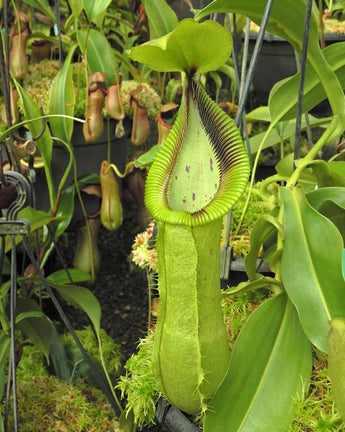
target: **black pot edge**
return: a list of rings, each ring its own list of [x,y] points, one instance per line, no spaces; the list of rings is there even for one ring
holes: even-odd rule
[[[166,400],[163,398],[161,398],[158,403],[156,409],[156,418],[159,424],[167,426],[171,432],[200,432],[203,430],[192,423],[190,421],[180,410],[173,406]]]
[[[341,41],[345,41],[345,34],[329,33],[325,33],[325,41],[328,42]],[[265,42],[287,42],[286,40],[278,36],[272,34],[268,32],[265,32],[264,39]],[[256,41],[258,33],[250,31],[249,34],[249,38]]]

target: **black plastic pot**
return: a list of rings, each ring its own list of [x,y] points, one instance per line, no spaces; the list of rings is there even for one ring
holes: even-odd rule
[[[105,121],[104,131],[100,139],[94,143],[86,143],[83,134],[81,123],[75,123],[72,138],[72,143],[77,169],[77,173],[78,177],[85,174],[91,173],[95,173],[99,174],[101,162],[107,158],[108,141],[107,124]],[[125,135],[121,138],[116,138],[114,134],[116,122],[112,120],[110,122],[110,159],[123,173],[125,166],[128,152],[130,148],[130,139],[132,122],[129,120],[124,120]],[[56,188],[64,173],[69,161],[69,154],[67,150],[60,145],[54,144],[51,163],[54,183]],[[37,208],[43,210],[49,210],[49,197],[46,180],[43,171],[37,174],[37,182],[35,186]],[[68,177],[66,184],[73,182],[73,168]]]
[[[156,419],[160,425],[168,427],[171,432],[201,432],[203,428],[199,428],[195,425],[179,410],[173,406],[168,403],[165,399],[161,398],[157,405],[156,412]]]
[[[244,282],[248,280],[248,277],[245,268],[244,258],[234,258],[231,260],[228,280],[223,283],[222,282],[223,288],[230,287],[236,287],[239,283]],[[263,273],[267,275],[271,273],[268,262],[257,259],[257,266],[258,272]]]
[[[257,181],[261,181],[277,173],[275,168],[277,164],[280,160],[275,157],[273,157],[263,162],[259,163],[258,167],[257,167],[255,175],[255,180]]]
[[[275,83],[296,73],[297,71],[295,54],[293,48],[288,42],[281,38],[266,32],[256,66],[252,82],[253,88],[253,95],[256,103],[267,105],[269,93]],[[326,46],[334,43],[345,40],[345,35],[337,34],[325,34],[325,40]],[[249,43],[249,57],[253,52],[258,33],[250,32]],[[327,104],[321,104],[315,109],[315,113],[323,114],[323,110],[327,109]]]
[[[267,104],[270,91],[275,83],[296,73],[297,70],[295,56],[293,47],[286,41],[281,38],[268,33],[266,32],[258,58],[252,81],[253,89],[253,94],[257,102],[261,104]],[[251,31],[249,42],[249,57],[253,52],[257,37],[257,33]]]

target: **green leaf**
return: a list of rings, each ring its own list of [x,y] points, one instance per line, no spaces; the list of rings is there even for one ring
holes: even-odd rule
[[[256,121],[265,122],[269,123],[271,120],[271,118],[268,106],[261,106],[257,108],[256,108],[247,114],[246,113],[246,118],[247,122],[251,122]]]
[[[57,240],[62,233],[66,230],[70,223],[72,219],[74,211],[75,185],[74,181],[72,183],[63,189],[61,193],[60,198],[58,209],[55,220],[56,221],[55,230],[55,240]],[[78,183],[80,189],[89,184],[99,184],[99,175],[94,173],[90,173],[82,176],[78,178]]]
[[[315,208],[318,212],[322,214],[332,221],[338,229],[342,236],[345,245],[345,188],[337,187],[329,187],[325,188],[317,189],[307,193],[306,197],[311,206]]]
[[[111,2],[111,0],[83,0],[84,6],[85,11],[90,22],[95,20],[100,14],[104,13]]]
[[[74,114],[75,97],[71,65],[71,61],[77,45],[73,45],[70,49],[62,67],[54,79],[50,90],[49,99],[49,114],[61,114],[71,116]],[[50,124],[53,136],[59,138],[68,144],[70,144],[72,135],[74,122],[73,119],[62,117],[52,117],[50,120]]]
[[[264,242],[274,231],[279,231],[282,235],[283,231],[283,228],[276,218],[270,215],[263,215],[258,219],[253,228],[250,239],[250,250],[245,259],[245,266],[249,279],[253,281],[257,278],[257,258],[260,250]]]
[[[270,289],[275,286],[281,290],[282,287],[280,282],[276,279],[272,278],[268,276],[261,276],[256,279],[252,281],[247,281],[239,283],[236,287],[230,287],[226,290],[222,292],[222,298],[238,296],[240,294],[247,293],[251,291],[263,288]]]
[[[281,266],[283,284],[300,317],[301,324],[309,339],[320,350],[327,352],[327,345],[328,321],[333,318],[345,317],[345,284],[342,269],[343,243],[342,238],[334,224],[311,207],[308,203],[301,189],[281,187],[280,192],[280,198],[283,204],[284,216],[285,238]]]
[[[72,186],[69,186],[63,189],[61,193],[60,198],[59,204],[57,212],[57,223],[55,227],[54,237],[56,241],[60,236],[68,227],[72,219],[74,211],[74,206],[75,186],[73,182]]]
[[[232,46],[232,41],[230,33],[223,27],[215,21],[206,21],[200,24],[191,19],[185,19],[179,23],[175,29],[170,33],[162,37],[145,43],[128,51],[128,54],[133,60],[141,62],[153,69],[159,71],[199,72],[200,73],[215,70],[228,60]]]
[[[173,78],[168,81],[165,91],[166,93],[166,98],[167,102],[174,102],[176,96],[178,91],[181,90],[182,86],[182,84],[181,80]]]
[[[318,211],[322,205],[327,201],[332,201],[336,203],[345,209],[345,187],[325,187],[311,191],[306,194],[306,197],[311,205]]]
[[[138,157],[135,161],[135,167],[139,167],[141,168],[146,167],[151,165],[155,157],[159,150],[160,150],[161,146],[162,145],[156,145],[152,146],[148,151]]]
[[[94,326],[96,332],[98,333],[100,329],[101,311],[100,305],[96,297],[86,288],[74,285],[70,285],[56,284],[49,281],[49,285],[53,288],[58,291],[61,296],[70,304],[80,309],[86,313]]]
[[[66,381],[70,379],[72,371],[72,368],[66,355],[66,351],[64,346],[58,333],[55,326],[53,326],[52,337],[51,335],[50,353],[50,357],[54,371],[58,378]]]
[[[78,347],[66,346],[66,353],[70,364],[73,365],[73,372],[71,378],[72,385],[78,383],[78,378],[82,377],[89,385],[95,388],[100,388],[99,383],[95,377],[94,372],[86,361],[84,356]],[[93,363],[104,382],[106,381],[106,377],[100,363],[96,358],[92,358]]]
[[[125,432],[133,432],[137,429],[135,423],[134,418],[134,414],[132,409],[129,410],[131,411],[124,410],[121,414],[119,418],[119,424],[121,429]]]
[[[0,299],[3,300],[7,295],[9,291],[11,285],[11,281],[10,280],[1,284],[0,295]]]
[[[86,186],[90,184],[98,184],[100,183],[99,174],[93,173],[88,173],[78,177],[78,184],[80,189],[82,189]],[[72,184],[67,187],[69,188],[74,188],[75,186],[73,182]]]
[[[18,82],[15,82],[20,98],[23,108],[25,119],[35,119],[40,117],[41,113],[39,108],[35,101],[34,102],[24,88],[22,88]],[[52,149],[52,141],[49,132],[46,127],[43,135],[34,143],[36,143],[45,163],[48,167],[51,161]],[[33,137],[38,136],[41,132],[43,128],[43,120],[39,118],[39,120],[29,123],[29,129]]]
[[[334,223],[341,235],[343,239],[345,245],[345,210],[344,206],[340,206],[333,201],[327,200],[320,206],[318,210],[321,214],[325,216]]]
[[[31,231],[33,231],[44,226],[51,222],[53,219],[49,214],[49,213],[39,210],[37,210],[29,206],[28,206],[18,212],[18,217],[25,219],[27,219],[30,223]]]
[[[331,164],[323,160],[314,160],[309,165],[313,170],[316,175],[317,179],[318,186],[322,188],[324,187],[339,186],[345,186],[345,178],[330,169],[332,168]]]
[[[345,419],[345,383],[344,379],[345,371],[345,318],[336,318],[329,321],[331,328],[328,337],[329,354],[328,355],[328,374],[331,381],[333,394],[336,406],[343,419]]]
[[[235,71],[233,67],[226,64],[224,64],[218,68],[218,72],[220,72],[225,75],[232,81],[231,85],[234,85],[236,89],[237,87]]]
[[[170,32],[176,27],[178,23],[178,19],[176,14],[171,7],[167,4],[166,0],[143,0],[142,2],[148,19],[150,35],[151,40],[165,35]]]
[[[342,115],[345,109],[345,102],[340,84],[331,68],[324,57],[319,44],[318,15],[318,10],[316,5],[313,1],[312,18],[310,22],[309,35],[308,52],[307,59],[315,72],[325,91],[332,107],[333,112]],[[283,8],[280,2],[273,2],[266,30],[288,41],[295,49],[299,53],[301,53],[303,40],[306,5],[305,1],[301,0],[285,0]],[[221,12],[229,12],[242,13],[260,26],[266,5],[266,0],[248,0],[244,2],[241,0],[215,0],[196,14],[196,19],[199,20],[204,17],[211,14]],[[279,114],[276,120],[281,119],[285,111]],[[293,15],[286,12],[294,10]],[[341,118],[343,128],[345,119]]]
[[[55,284],[67,284],[71,283],[70,279],[67,273],[64,269],[53,272],[48,276],[47,276],[46,280]],[[71,268],[67,270],[69,271],[68,272],[71,277],[73,282],[84,282],[90,280],[90,276],[89,274],[77,269]]]
[[[11,338],[6,335],[3,331],[1,331],[0,336],[0,390],[1,394],[4,394],[5,385],[6,383],[5,366],[7,365],[10,351]],[[1,416],[0,417],[0,432],[4,432],[3,422]]]
[[[343,178],[345,179],[345,165],[343,161],[329,161],[328,164],[329,165],[332,172],[337,174]]]
[[[37,9],[50,19],[51,19],[55,24],[57,21],[56,17],[47,0],[24,0],[24,4],[25,3]]]
[[[6,336],[4,332],[1,331],[0,336],[0,375],[2,375],[3,371],[3,369],[7,363],[10,348],[10,344],[11,340],[10,337]]]
[[[283,158],[278,163],[275,168],[277,172],[280,176],[287,177],[287,178],[291,176],[293,172],[296,162],[294,159],[294,154],[290,153]],[[305,182],[314,185],[318,184],[317,183],[316,177],[313,173],[311,169],[305,168],[303,172],[300,177],[299,181],[303,184]]]
[[[269,108],[272,119],[279,118],[285,120],[293,119],[296,117],[298,96],[298,92],[300,77],[300,72],[293,76],[285,79],[277,83],[271,91],[269,99]],[[305,73],[305,77],[303,103],[303,112],[308,112],[327,97],[319,79],[314,70],[308,64]],[[343,88],[345,88],[345,60],[344,56],[345,42],[340,42],[331,45],[323,50],[323,55],[338,78]]]
[[[296,128],[296,123],[295,119],[288,121],[288,123],[280,136],[277,129],[275,128],[271,131],[269,135],[262,148],[263,149],[271,147],[280,143],[282,139],[286,140],[294,136]],[[262,132],[250,137],[250,146],[252,154],[256,153],[261,144],[266,132]],[[330,118],[325,118],[319,119],[309,115],[309,122],[310,126],[318,126],[323,127],[329,123]],[[256,119],[250,114],[247,120],[254,121],[269,121],[264,110],[260,107],[261,112],[257,112],[258,118]],[[302,130],[305,130],[307,126],[305,119],[303,116],[301,126]],[[252,115],[257,115],[254,111]],[[261,115],[261,118],[258,117]]]
[[[284,293],[266,301],[254,311],[241,331],[234,345],[229,368],[227,373],[221,385],[209,404],[209,411],[206,412],[204,428],[204,432],[254,432],[286,432],[294,416],[293,398],[303,393],[304,383],[308,382],[312,367],[311,346],[300,325],[296,310]]]
[[[28,123],[29,130],[34,138],[40,135],[44,126],[44,130],[42,136],[38,139],[34,141],[42,157],[49,191],[50,203],[52,207],[55,195],[54,186],[52,178],[51,166],[51,162],[53,143],[48,128],[45,127],[42,119]],[[41,114],[40,110],[36,102],[31,99],[29,95],[20,85],[16,80],[15,84],[18,91],[26,120],[40,118]]]
[[[45,316],[43,312],[41,311],[30,311],[26,312],[23,312],[17,315],[16,318],[16,324],[20,323],[23,320],[29,318],[41,318]]]
[[[289,41],[294,48],[301,53],[304,28],[304,20],[306,7],[304,0],[284,0],[284,7],[281,6],[280,2],[273,2],[267,27],[267,31]],[[244,14],[260,26],[266,5],[266,0],[233,0],[214,0],[204,8],[196,13],[196,19],[199,20],[211,14],[222,12],[231,12]],[[318,17],[318,12],[316,6],[314,6],[312,19],[310,25],[310,31],[309,48],[313,49],[318,43],[318,29],[317,25]],[[293,16],[286,11],[293,10],[294,12]]]
[[[69,4],[71,8],[73,14],[75,18],[79,18],[78,17],[81,13],[84,7],[84,0],[69,0]]]
[[[44,315],[39,317],[35,316],[22,319],[17,325],[18,329],[20,329],[39,350],[48,358],[49,352],[50,340],[52,333],[52,324],[48,318]],[[34,312],[42,314],[42,312],[38,304],[33,300],[28,298],[18,297],[17,300],[17,311],[19,316],[25,313],[29,313]]]
[[[80,49],[82,53],[86,53],[87,63],[88,69],[90,73],[99,72],[104,72],[107,76],[107,86],[118,81],[118,69],[116,57],[111,46],[105,36],[95,29],[90,29],[89,31],[85,30],[79,30],[77,33],[77,38]]]
[[[4,255],[3,259],[4,259],[2,266],[2,275],[10,275],[11,273],[11,263],[8,256]]]
[[[222,86],[222,80],[219,74],[219,73],[212,71],[208,73],[210,77],[213,81],[216,87],[215,101],[218,102],[219,94],[220,90]]]

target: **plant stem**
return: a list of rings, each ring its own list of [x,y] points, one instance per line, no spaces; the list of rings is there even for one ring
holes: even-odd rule
[[[108,115],[107,117],[107,164],[109,165],[111,160],[111,156],[110,139],[110,120]]]
[[[324,145],[332,140],[336,136],[337,136],[343,132],[343,125],[342,127],[343,120],[343,116],[335,115],[332,119],[331,123],[317,142],[301,161],[299,165],[293,173],[287,183],[287,186],[294,186],[297,182],[301,174],[307,165],[313,161],[320,151]]]
[[[250,180],[247,198],[243,208],[242,215],[241,213],[240,219],[236,228],[234,232],[234,236],[237,236],[239,232],[245,216],[246,212],[248,208],[254,183],[255,180],[255,176],[261,153],[265,142],[269,135],[273,129],[275,127],[276,123],[271,123],[268,128],[260,144],[255,157],[253,165],[251,178]]]
[[[53,139],[62,144],[68,150],[70,158],[68,164],[64,173],[61,179],[58,187],[57,196],[55,200],[54,206],[51,213],[52,216],[55,217],[57,212],[60,200],[62,190],[67,180],[67,178],[72,168],[74,160],[74,156],[73,151],[70,145],[68,145],[65,141],[61,139],[56,137],[52,137]]]
[[[105,363],[103,353],[103,349],[101,340],[99,332],[96,330],[97,339],[99,352],[100,357],[103,370],[107,380],[110,390],[117,405],[121,413],[123,412],[123,409],[115,392],[114,387],[112,383],[107,369]]]
[[[126,165],[124,173],[121,173],[115,164],[111,163],[109,163],[107,169],[105,170],[105,174],[112,168],[117,176],[121,178],[125,178],[128,173],[131,172],[132,168],[134,168],[135,164],[135,161],[131,161]]]

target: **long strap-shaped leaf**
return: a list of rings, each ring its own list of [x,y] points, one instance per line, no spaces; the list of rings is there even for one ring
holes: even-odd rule
[[[54,13],[47,0],[24,0],[24,2],[32,7],[37,9],[50,19],[55,23],[56,21],[56,16]]]
[[[75,43],[70,49],[64,63],[63,67],[56,76],[50,89],[49,102],[49,114],[61,114],[70,116],[74,115],[75,94],[72,74],[71,63],[76,46]],[[64,117],[55,117],[50,119],[50,124],[53,136],[61,139],[70,145],[73,129],[73,119]]]
[[[87,64],[90,73],[97,72],[104,72],[107,76],[107,84],[109,85],[118,81],[118,70],[116,57],[112,48],[105,36],[101,33],[94,29],[92,29],[88,32],[87,30],[79,30],[77,33],[77,38],[80,49],[84,53],[86,49]]]
[[[303,383],[309,379],[311,372],[311,346],[301,328],[295,308],[284,293],[264,302],[251,316],[239,335],[234,347],[228,372],[218,391],[210,402],[204,425],[204,432],[274,432],[285,432],[293,419],[293,397],[299,393],[303,392]]]
[[[39,108],[35,101],[33,101],[29,95],[20,85],[16,80],[15,84],[19,94],[23,109],[25,118],[27,120],[39,118],[29,124],[29,130],[34,138],[40,136],[35,142],[43,159],[45,172],[49,191],[50,204],[53,208],[55,197],[55,192],[52,177],[51,163],[53,143],[49,131],[45,126],[42,119],[39,119],[41,113]]]
[[[290,42],[297,52],[301,52],[303,39],[306,4],[305,0],[285,0],[274,2],[270,14],[267,30],[272,33],[281,37]],[[316,6],[313,10],[313,18],[311,22],[309,33],[308,54],[308,61],[312,66],[319,79],[322,84],[329,99],[334,113],[342,114],[344,110],[345,104],[339,83],[324,57],[320,48],[318,40],[317,11]],[[260,25],[264,9],[266,4],[266,0],[214,0],[197,14],[197,19],[200,19],[210,14],[220,12],[230,12],[243,13],[256,23]],[[286,11],[294,11],[290,14]]]
[[[277,83],[270,93],[269,104],[269,110],[272,120],[279,118],[283,120],[295,119],[296,115],[297,98],[300,72],[291,77]],[[305,112],[310,110],[327,97],[320,81],[311,67],[307,64],[306,71],[303,102],[303,111]],[[323,50],[324,57],[336,75],[342,87],[345,88],[345,59],[344,54],[345,46],[345,42],[339,42],[329,46]]]
[[[251,281],[255,280],[258,277],[257,272],[257,258],[259,254],[260,249],[269,236],[273,234],[276,230],[282,234],[282,227],[277,219],[270,215],[263,215],[255,224],[252,231],[251,235],[250,242],[251,247],[249,252],[245,259],[245,268],[248,276]]]
[[[151,40],[165,35],[174,29],[178,23],[178,19],[173,9],[169,6],[165,0],[157,0],[153,2],[152,0],[142,0],[145,11],[148,18],[150,34],[150,38]]]
[[[327,187],[325,188],[320,188],[308,193],[306,196],[310,204],[322,214],[331,220],[335,224],[343,238],[345,244],[345,187]]]
[[[302,44],[304,27],[304,20],[306,7],[305,0],[283,0],[274,2],[270,14],[270,18],[266,29],[271,33],[275,34],[287,40],[300,52],[302,48]],[[196,18],[200,19],[213,13],[232,11],[230,12],[242,13],[247,16],[253,21],[260,25],[267,0],[215,0],[197,13]],[[310,40],[314,47],[318,42],[317,15],[317,10],[315,7],[313,11],[314,18],[312,21],[310,31]],[[286,12],[293,9],[293,13]]]
[[[111,0],[83,0],[84,6],[85,11],[88,17],[89,21],[93,21],[101,14],[105,14],[107,8],[111,2]]]
[[[345,284],[342,271],[342,262],[343,244],[341,235],[332,222],[312,208],[308,203],[302,190],[298,188],[280,188],[280,197],[283,203],[284,215],[285,239],[282,260],[282,276],[284,286],[290,298],[296,307],[303,328],[311,342],[322,351],[327,352],[327,334],[329,330],[328,321],[332,318],[345,317]]]

